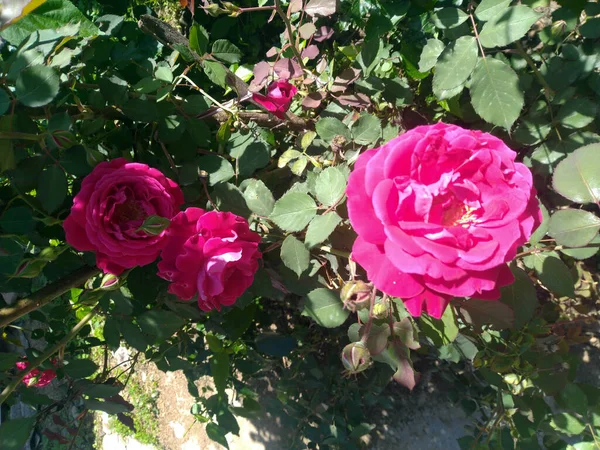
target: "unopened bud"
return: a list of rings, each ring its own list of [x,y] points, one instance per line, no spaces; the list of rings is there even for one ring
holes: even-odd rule
[[[103,276],[99,289],[104,290],[113,290],[119,288],[119,277],[113,274],[108,273]]]
[[[73,146],[77,143],[74,134],[69,131],[65,130],[55,130],[50,133],[50,137],[57,148],[62,149],[67,149]]]
[[[143,231],[147,234],[153,236],[160,235],[163,231],[167,229],[170,224],[170,220],[166,218],[155,215],[153,215],[146,218],[143,223],[137,231]]]
[[[47,263],[44,259],[25,259],[18,268],[15,272],[13,276],[20,278],[35,278],[40,274]]]
[[[229,14],[232,17],[236,17],[240,15],[241,13],[241,9],[236,5],[230,2],[222,2],[222,4],[225,9]]]
[[[207,13],[213,17],[217,17],[220,15],[229,13],[227,11],[221,8],[216,4],[213,3],[203,8]]]
[[[567,25],[566,21],[562,20],[558,20],[551,25],[551,35],[556,38],[558,38],[565,34]]]
[[[366,345],[361,342],[355,342],[345,346],[342,352],[342,356],[341,357],[343,365],[349,374],[356,374],[363,371],[369,367],[371,358],[369,351],[366,346]]]
[[[353,312],[365,309],[369,307],[372,288],[366,283],[362,281],[350,281],[345,283],[340,293],[340,298],[346,307]]]
[[[373,310],[373,317],[377,319],[382,319],[387,318],[389,314],[388,309],[387,302],[381,302],[383,303],[378,303],[374,305]]]

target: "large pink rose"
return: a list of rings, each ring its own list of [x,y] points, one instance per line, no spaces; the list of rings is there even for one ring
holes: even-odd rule
[[[120,275],[125,269],[149,264],[157,258],[164,245],[164,231],[156,235],[150,235],[139,229],[147,217],[155,215],[169,219],[175,215],[183,203],[183,195],[177,184],[165,176],[159,171],[144,164],[127,162],[123,157],[107,162],[102,162],[83,180],[80,191],[75,197],[71,212],[63,224],[67,242],[79,251],[92,251],[96,253],[97,266],[105,272]]]
[[[518,247],[526,242],[541,220],[541,214],[529,170],[523,164],[514,162],[516,154],[499,139],[489,134],[442,123],[431,126],[421,126],[407,132],[378,148],[367,151],[359,157],[349,178],[347,191],[349,218],[358,235],[352,250],[352,258],[366,270],[369,278],[380,291],[402,299],[412,315],[419,316],[422,311],[439,318],[452,297],[469,297],[486,300],[499,299],[499,288],[513,282],[513,276],[506,263],[514,259]]]
[[[37,367],[30,372],[30,373],[26,375],[22,381],[25,385],[29,387],[33,386],[38,388],[43,387],[49,384],[56,376],[56,372],[52,369],[48,369],[44,371],[40,371]],[[17,369],[21,371],[25,370],[29,366],[29,362],[25,361],[21,361],[16,363]]]
[[[252,284],[261,254],[257,247],[261,237],[249,229],[248,222],[243,218],[229,212],[206,212],[202,209],[191,207],[176,215],[172,220],[167,233],[167,243],[161,254],[158,276],[170,282],[169,292],[184,300],[189,300],[198,293],[198,306],[205,311],[232,305],[236,300]]]
[[[259,104],[279,118],[284,119],[284,114],[289,108],[293,97],[297,92],[297,88],[286,80],[279,80],[270,84],[267,89],[267,96],[262,95],[257,93],[253,94],[253,100]]]

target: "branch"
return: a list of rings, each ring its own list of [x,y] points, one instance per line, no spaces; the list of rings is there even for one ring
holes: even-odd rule
[[[81,268],[69,275],[37,291],[28,297],[18,300],[14,305],[5,307],[0,309],[0,327],[4,327],[19,318],[30,312],[42,307],[71,289],[84,283],[86,280],[99,273],[99,269],[95,267],[86,266]]]
[[[285,23],[291,48],[299,63],[302,69],[306,69],[303,63],[302,58],[295,44],[291,23],[289,19],[283,10],[281,6],[281,0],[275,0],[275,9],[280,17]]]
[[[258,125],[266,127],[274,127],[281,124],[285,124],[288,129],[299,131],[310,129],[314,129],[314,123],[303,119],[297,116],[293,116],[285,120],[281,120],[270,114],[256,111],[242,111],[238,113],[238,117],[245,122],[252,121],[256,122]],[[218,111],[213,116],[218,122],[226,122],[230,118],[228,114],[222,111]]]
[[[71,331],[58,342],[48,349],[38,357],[31,361],[30,362],[27,368],[20,372],[16,378],[6,386],[0,395],[0,406],[4,403],[13,391],[16,389],[26,376],[63,347],[76,336],[87,323],[94,317],[101,306],[97,305],[73,327]]]

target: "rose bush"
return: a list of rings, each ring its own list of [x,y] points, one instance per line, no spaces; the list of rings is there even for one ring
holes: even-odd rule
[[[265,96],[257,93],[253,94],[253,100],[262,106],[277,117],[281,119],[284,119],[284,113],[288,110],[294,96],[297,92],[297,88],[286,80],[279,80],[271,83],[267,88],[267,95]]]
[[[222,306],[230,306],[252,284],[261,254],[257,247],[261,237],[249,229],[246,219],[228,212],[206,212],[202,209],[193,207],[181,212],[174,217],[167,232],[166,244],[161,254],[162,259],[158,265],[160,277],[170,282],[169,292],[184,300],[189,300],[197,294],[199,307],[206,312],[215,309],[220,310]]]
[[[369,278],[379,290],[392,296],[401,297],[410,313],[417,316],[423,311],[439,318],[453,296],[489,300],[499,299],[499,288],[513,282],[513,276],[506,263],[515,258],[517,247],[525,243],[542,218],[529,168],[515,161],[516,154],[499,139],[487,133],[469,130],[453,125],[439,123],[432,126],[420,126],[401,135],[380,147],[361,154],[349,179],[347,191],[349,218],[358,235],[352,249],[352,258],[366,270]]]
[[[164,231],[154,235],[149,234],[140,229],[146,218],[154,215],[169,219],[176,214],[183,203],[183,195],[177,184],[165,176],[159,171],[144,164],[129,162],[122,158],[118,158],[111,161],[98,164],[91,173],[82,182],[81,189],[74,199],[70,214],[63,224],[67,242],[79,251],[93,251],[96,255],[97,266],[105,272],[120,275],[125,269],[148,264],[156,259],[164,245]]]

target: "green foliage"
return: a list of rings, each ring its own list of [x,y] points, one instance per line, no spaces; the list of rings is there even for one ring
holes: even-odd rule
[[[133,350],[133,365],[144,356],[164,371],[183,371],[196,402],[191,412],[214,441],[227,448],[227,434],[240,432],[235,416],[254,418],[267,412],[292,429],[284,448],[358,448],[360,437],[374,431],[378,412],[392,407],[383,390],[391,379],[412,390],[422,370],[444,378],[450,397],[473,418],[472,435],[460,440],[462,448],[537,448],[539,436],[546,448],[566,448],[567,439],[577,449],[588,449],[600,432],[597,389],[575,381],[577,361],[572,348],[589,338],[580,325],[596,315],[600,188],[598,117],[598,9],[595,3],[559,1],[560,9],[538,8],[545,2],[497,0],[474,2],[309,0],[301,13],[290,11],[291,35],[279,14],[269,21],[270,11],[245,11],[250,2],[214,3],[209,13],[197,7],[188,31],[189,47],[182,35],[171,42],[127,1],[116,12],[105,2],[81,9],[67,0],[48,0],[0,33],[7,42],[0,54],[0,282],[4,291],[30,296],[95,263],[93,254],[68,247],[61,226],[86,175],[101,162],[121,157],[156,168],[183,187],[186,205],[241,214],[261,236],[262,261],[251,288],[232,306],[204,313],[195,301],[179,301],[156,275],[156,264],[130,270],[117,277],[94,274],[60,291],[56,299],[29,314],[44,325],[33,331],[57,357],[57,377],[69,385],[69,394],[57,401],[18,384],[14,393],[37,408],[37,418],[6,421],[0,428],[0,448],[22,448],[34,426],[42,427],[46,407],[109,412],[112,425],[130,436],[133,421],[138,439],[155,444],[156,399],[133,381],[123,388],[128,372],[119,373],[104,362],[104,354],[123,345]],[[355,235],[350,226],[344,199],[349,175],[359,154],[387,142],[414,126],[441,120],[492,133],[503,140],[531,168],[544,215],[543,223],[510,264],[515,282],[500,289],[500,301],[454,299],[440,320],[425,315],[411,319],[400,299],[374,296],[373,316],[354,299],[340,299],[340,286],[365,274],[348,261]],[[276,77],[289,79],[299,90],[282,122],[250,103],[247,82],[255,92]],[[340,352],[349,343],[363,340],[370,355],[370,365],[357,377],[343,378]],[[0,354],[1,384],[15,380],[14,365],[20,356]],[[141,227],[147,233],[161,234],[169,224],[167,219],[152,214]],[[59,342],[92,310],[96,315],[64,345]],[[208,374],[214,379],[214,391],[200,392],[193,382]],[[255,380],[270,377],[273,394],[253,392]],[[175,19],[174,10],[155,1],[150,7]],[[33,361],[37,351],[21,349]],[[232,407],[231,393],[241,402]],[[50,358],[40,368],[53,368]],[[5,341],[18,342],[5,332]]]

